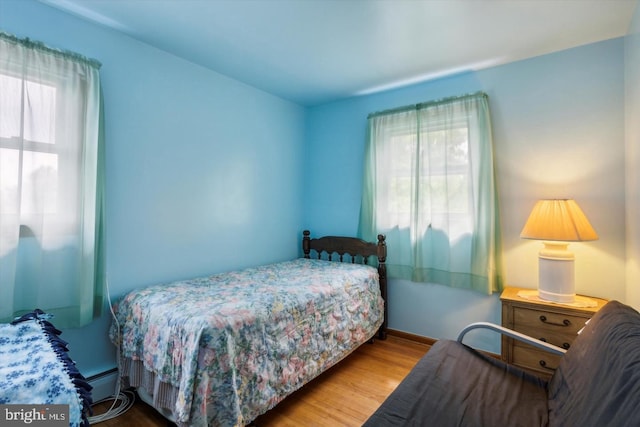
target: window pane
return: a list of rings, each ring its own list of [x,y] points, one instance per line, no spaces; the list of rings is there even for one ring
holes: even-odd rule
[[[390,138],[388,161],[390,169],[390,175],[387,184],[388,197],[386,197],[387,205],[386,207],[387,211],[378,216],[384,221],[386,226],[391,227],[398,226],[402,228],[408,227],[410,223],[411,205],[412,172],[416,158],[415,154],[417,141],[415,135],[399,132]]]
[[[452,166],[456,164],[466,166],[469,162],[469,149],[468,136],[469,132],[467,127],[462,127],[460,128],[455,128],[450,130],[449,135],[449,141],[447,148],[448,163]]]
[[[408,227],[410,223],[411,203],[411,179],[407,176],[394,176],[389,181],[389,197],[387,197],[388,204],[387,206],[388,214],[381,217],[386,218],[389,220],[389,227],[397,226],[402,227]]]
[[[447,175],[437,175],[422,177],[421,180],[420,193],[421,209],[426,212],[460,214],[465,214],[469,212],[469,182],[467,174],[451,174]]]
[[[30,141],[55,144],[55,121],[56,91],[55,87],[28,81],[27,81],[25,95],[25,111],[24,138]]]
[[[418,142],[416,136],[399,129],[390,138],[388,161],[390,165],[390,173],[386,185],[388,195],[385,199],[387,212],[379,214],[379,218],[386,220],[384,225],[390,227],[409,227],[411,220],[412,203],[417,195],[420,215],[428,223],[434,221],[434,225],[438,224],[438,220],[428,216],[457,215],[471,215],[470,209],[471,183],[469,179],[469,171],[468,128],[464,125],[447,129],[440,126],[431,126],[434,130],[421,132],[419,136],[420,152],[417,152]],[[416,157],[420,157],[420,175],[417,179],[418,191],[414,194],[413,179],[413,169],[417,166]],[[456,234],[470,231],[469,227],[470,221],[463,220],[462,229],[456,225]]]
[[[55,144],[55,119],[56,91],[55,87],[27,80],[24,89],[24,103],[22,98],[23,92],[22,79],[0,74],[0,92],[2,96],[0,100],[0,138],[6,138],[21,137],[29,141]],[[21,109],[22,105],[24,114],[24,134],[21,130]]]
[[[0,96],[0,138],[20,137],[22,134],[20,130],[21,117],[20,113],[21,105],[21,84],[22,80],[5,75],[0,74],[0,92],[3,96]]]
[[[0,148],[0,214],[17,214],[19,210],[18,205],[19,201],[18,194],[19,160],[19,151],[10,149]]]
[[[54,154],[24,151],[23,157],[22,210],[23,214],[41,214],[54,213],[58,210],[56,205],[58,188],[57,184],[58,166],[58,156]]]

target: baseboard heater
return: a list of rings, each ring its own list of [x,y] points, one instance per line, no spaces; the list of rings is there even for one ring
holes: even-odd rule
[[[116,391],[116,386],[118,378],[118,369],[114,368],[107,371],[88,377],[87,380],[94,389],[91,390],[93,401],[97,402],[103,399],[113,396]]]

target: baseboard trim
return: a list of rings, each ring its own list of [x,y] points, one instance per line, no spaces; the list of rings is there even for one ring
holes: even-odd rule
[[[93,401],[96,402],[114,396],[116,389],[118,378],[118,369],[114,367],[113,369],[97,374],[87,378],[87,382],[93,387],[91,391]]]
[[[387,329],[387,333],[390,335],[401,338],[429,345],[433,345],[437,340],[432,338],[419,335],[410,333],[403,331],[392,329]]]
[[[410,333],[398,330],[391,329],[387,329],[388,336],[390,335],[409,340],[432,346],[432,345],[439,340],[428,337]],[[500,360],[502,359],[501,355],[491,352],[483,350],[477,350],[490,357]]]

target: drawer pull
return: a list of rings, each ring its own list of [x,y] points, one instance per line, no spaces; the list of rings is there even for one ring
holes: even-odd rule
[[[570,347],[570,343],[565,342],[560,346],[566,350],[568,350]],[[541,337],[539,340],[544,342],[548,342],[546,338]]]
[[[539,363],[539,365],[543,368],[548,370],[555,371],[555,368],[548,367],[546,362],[544,360],[540,360]]]
[[[566,327],[571,325],[571,324],[570,320],[566,319],[563,320],[562,323],[552,322],[547,320],[546,316],[542,315],[539,318],[543,323],[550,324],[550,325]]]

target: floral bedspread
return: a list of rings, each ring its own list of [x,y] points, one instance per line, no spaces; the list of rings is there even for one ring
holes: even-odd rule
[[[0,404],[23,405],[69,405],[68,419],[70,427],[89,426],[87,417],[92,401],[90,392],[91,388],[67,354],[66,342],[59,338],[60,332],[48,320],[51,316],[37,310],[18,319],[10,324],[0,324]],[[15,423],[41,425],[56,416],[60,420],[57,414],[47,412],[49,407],[38,409],[33,419],[25,419],[20,422],[14,420]]]
[[[363,265],[304,259],[298,259],[244,270],[136,290],[125,296],[116,306],[116,316],[120,329],[120,340],[114,323],[110,332],[114,343],[119,340],[121,357],[139,361],[161,381],[172,385],[179,390],[173,411],[177,424],[197,426],[244,426],[344,357],[375,334],[383,320],[383,302],[380,294],[377,269]]]

